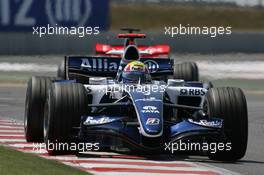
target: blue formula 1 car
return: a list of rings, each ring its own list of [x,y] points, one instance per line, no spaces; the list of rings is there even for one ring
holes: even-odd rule
[[[170,78],[165,79],[156,79],[158,77],[171,75],[172,68],[167,59],[156,59],[158,66],[154,72],[148,69],[151,68],[141,60],[136,46],[129,45],[125,50],[123,58],[116,65],[116,58],[98,57],[65,57],[65,80],[45,77],[32,77],[28,83],[25,118],[25,134],[28,142],[45,141],[49,154],[53,155],[79,151],[94,150],[126,151],[138,153],[162,153],[172,154],[180,152],[187,154],[205,155],[214,160],[233,161],[240,159],[244,156],[246,151],[248,130],[247,107],[245,96],[239,88],[223,87],[214,88],[211,84]],[[87,144],[89,148],[78,150],[76,145]]]

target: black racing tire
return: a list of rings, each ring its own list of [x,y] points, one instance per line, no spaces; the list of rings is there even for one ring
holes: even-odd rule
[[[197,64],[193,62],[183,62],[185,63],[176,64],[175,62],[174,67],[173,78],[176,79],[182,79],[186,81],[199,81],[199,73]]]
[[[248,133],[248,119],[247,104],[245,96],[240,88],[236,88],[227,87],[225,88],[212,88],[208,91],[206,100],[208,105],[208,113],[209,117],[220,118],[224,120],[223,130],[225,138],[223,144],[229,144],[229,149],[220,150],[215,153],[210,153],[209,156],[210,159],[222,161],[235,161],[241,159],[245,155],[247,147]]]
[[[43,128],[44,108],[45,102],[51,83],[55,78],[51,77],[33,77],[28,81],[27,88],[25,106],[24,125],[25,135],[27,142],[43,142]]]
[[[66,79],[66,74],[65,61],[64,60],[62,61],[61,62],[58,67],[57,72],[57,77],[61,79],[65,79],[64,80]]]
[[[74,132],[73,127],[80,127],[81,116],[87,114],[88,104],[88,100],[87,93],[84,86],[82,84],[74,83],[53,83],[51,87],[49,95],[47,99],[45,107],[44,126],[44,139],[48,153],[51,155],[54,155],[71,153],[75,150],[70,150],[69,146],[72,142],[75,143],[74,138]],[[57,145],[59,144],[66,144],[66,147],[49,147],[52,145]]]

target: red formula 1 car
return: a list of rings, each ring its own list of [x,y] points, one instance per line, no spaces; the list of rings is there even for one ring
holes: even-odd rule
[[[192,62],[179,62],[175,59],[170,57],[170,45],[155,45],[151,46],[145,45],[138,45],[135,39],[142,39],[146,38],[146,34],[138,33],[133,33],[141,31],[139,29],[123,28],[122,31],[127,31],[124,33],[118,34],[118,38],[124,38],[124,44],[114,45],[105,44],[97,43],[95,47],[96,54],[93,59],[89,65],[94,67],[93,71],[99,69],[95,66],[104,67],[105,61],[103,65],[99,64],[101,58],[107,58],[108,62],[107,63],[111,60],[115,61],[119,64],[119,60],[114,59],[116,58],[124,59],[134,59],[143,61],[148,67],[151,72],[153,77],[160,79],[166,80],[168,75],[173,76],[174,79],[182,79],[186,81],[199,81],[199,72],[196,63]],[[65,78],[65,61],[58,67],[58,77]],[[162,69],[157,71],[158,68],[162,68],[166,69],[166,76]],[[106,74],[101,76],[111,76],[111,74],[107,74],[107,71],[102,71]],[[115,68],[117,69],[120,65],[117,65]],[[93,60],[96,59],[97,61]]]
[[[141,54],[141,58],[160,57],[168,57],[170,52],[170,46],[168,45],[155,45],[151,46],[141,45],[137,45],[136,40],[134,39],[141,38],[146,38],[146,34],[137,33],[133,33],[133,31],[140,31],[137,29],[129,29],[125,28],[120,30],[128,31],[129,33],[122,34],[118,34],[118,38],[125,38],[125,41],[124,45],[110,45],[97,43],[96,46],[96,53],[100,55],[104,55],[116,57],[120,57],[124,52],[125,48],[130,45],[136,45],[138,49],[140,54]]]

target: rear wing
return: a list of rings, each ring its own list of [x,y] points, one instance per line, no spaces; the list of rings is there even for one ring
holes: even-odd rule
[[[161,58],[166,56],[167,57],[168,57],[170,50],[170,46],[166,45],[155,45],[151,46],[139,45],[137,47],[141,56],[142,57],[146,58],[151,57],[157,57]],[[105,56],[113,56],[120,57],[124,52],[124,46],[120,45],[110,45],[97,43],[95,48],[96,52],[96,54],[99,54]]]
[[[66,72],[66,78],[69,79],[76,79],[76,77],[111,77],[116,77],[119,66],[121,59],[122,58],[112,57],[108,57],[88,56],[66,56],[65,58]],[[145,63],[149,69],[150,72],[153,77],[158,76],[168,75],[172,75],[173,73],[173,60],[169,58],[142,58],[138,60],[141,61]]]

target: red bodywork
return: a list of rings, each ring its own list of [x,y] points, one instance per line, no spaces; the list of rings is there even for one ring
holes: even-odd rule
[[[168,56],[170,52],[170,47],[167,45],[162,45],[146,46],[141,45],[137,46],[139,51],[142,58],[149,57],[147,58],[154,57],[168,57]],[[96,44],[96,53],[101,55],[105,55],[115,57],[121,57],[122,54],[118,53],[111,53],[111,51],[115,52],[116,51],[120,51],[120,52],[124,51],[124,46],[122,45],[113,45],[99,44],[100,43]]]
[[[125,50],[123,49],[129,45],[134,45],[136,44],[135,39],[144,38],[146,38],[146,34],[136,33],[123,33],[116,36],[119,38],[125,38],[125,44],[123,45],[116,45],[96,44],[96,54],[102,55],[103,56],[108,55],[106,56],[117,57],[121,57],[124,51]],[[139,45],[137,47],[140,54],[140,57],[145,58],[149,58],[153,57],[158,58],[167,58],[169,54],[170,50],[170,47],[167,45],[159,45],[151,46]]]
[[[146,38],[146,34],[132,33],[123,33],[125,34],[121,33],[123,34],[118,34],[118,38]]]

